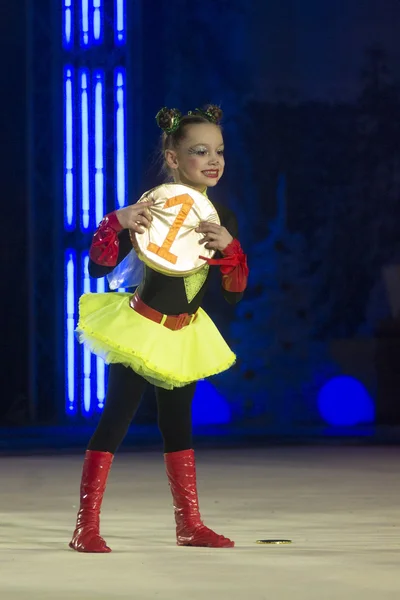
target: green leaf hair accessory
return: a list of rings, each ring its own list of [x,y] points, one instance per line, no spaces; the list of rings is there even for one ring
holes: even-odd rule
[[[168,135],[172,134],[179,128],[182,116],[180,111],[175,108],[171,109],[164,107],[156,114],[156,121],[159,127]]]
[[[197,108],[195,110],[188,113],[189,116],[198,116],[202,117],[210,122],[214,124],[218,124],[221,120],[222,116],[222,110],[218,106],[212,105],[208,105],[205,110]]]

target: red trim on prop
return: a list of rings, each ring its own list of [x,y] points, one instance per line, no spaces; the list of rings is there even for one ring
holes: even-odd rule
[[[118,219],[115,211],[104,217],[94,235],[89,253],[91,260],[97,264],[104,266],[111,267],[115,266],[117,262],[119,250],[119,244],[118,233],[123,229]]]
[[[224,258],[220,259],[209,259],[199,256],[209,264],[220,266],[220,270],[222,275],[222,284],[224,289],[231,292],[241,292],[246,290],[249,271],[247,263],[247,257],[242,248],[238,240],[234,239],[223,251]]]

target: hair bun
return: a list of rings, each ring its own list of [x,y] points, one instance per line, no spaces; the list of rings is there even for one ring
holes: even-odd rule
[[[210,116],[211,120],[216,124],[220,123],[223,117],[223,112],[221,108],[219,106],[210,104],[205,107],[205,113]]]
[[[180,123],[181,117],[181,113],[178,109],[174,108],[170,109],[164,106],[156,115],[156,121],[158,125],[164,132],[168,134],[172,133],[178,129]]]

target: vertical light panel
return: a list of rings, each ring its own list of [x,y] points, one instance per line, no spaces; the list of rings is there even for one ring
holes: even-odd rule
[[[125,31],[126,27],[125,26],[126,13],[125,4],[125,0],[115,0],[115,41],[117,45],[121,45],[125,43],[126,40],[125,37],[126,36]]]
[[[81,223],[81,227],[84,232],[89,228],[90,220],[90,183],[89,146],[89,71],[85,69],[80,71],[80,90],[81,100],[80,104],[81,136]]]
[[[126,192],[126,143],[125,134],[126,112],[126,73],[124,68],[119,68],[115,70],[115,129],[116,133],[115,138],[115,163],[116,193],[116,201],[117,208],[125,207],[127,201]]]
[[[71,67],[67,66],[64,70],[64,196],[64,226],[67,231],[73,229],[75,224],[74,205],[74,171],[73,167],[74,163],[74,114],[73,91],[73,71]]]
[[[81,0],[81,43],[84,47],[89,45],[89,0]]]
[[[98,407],[99,411],[104,408],[105,394],[105,375],[105,363],[101,358],[97,357],[96,360],[96,369],[97,373],[96,382],[96,392]],[[97,293],[105,293],[105,279],[97,279]]]
[[[64,0],[63,7],[63,44],[65,48],[71,48],[73,44],[73,26],[72,28],[73,21],[72,4],[72,0]]]
[[[96,43],[101,43],[103,40],[103,11],[102,0],[93,0],[93,37]]]
[[[105,148],[104,129],[104,100],[105,84],[103,71],[96,71],[94,74],[94,98],[95,102],[94,115],[95,130],[94,134],[95,150],[95,172],[94,176],[95,186],[95,226],[103,219],[105,209],[104,202],[104,152]]]
[[[112,0],[108,3],[103,0],[61,0],[63,15],[61,36],[65,54],[70,54],[69,64],[64,68],[64,231],[75,231],[74,246],[78,248],[87,247],[90,234],[103,217],[108,206],[106,194],[106,176],[111,178],[110,189],[115,189],[115,197],[111,201],[118,209],[127,205],[127,154],[126,131],[127,119],[126,106],[127,80],[122,46],[127,42],[127,0]],[[90,261],[88,251],[83,252],[68,248],[65,252],[65,337],[66,411],[69,416],[79,413],[87,417],[104,408],[107,377],[105,363],[82,346],[78,347],[74,336],[78,318],[77,310],[79,294],[94,291],[104,294],[106,286],[105,279],[91,280],[88,271]],[[106,151],[109,151],[114,163],[110,173],[107,169]],[[111,35],[114,39],[114,48],[105,45],[106,33],[108,42]]]
[[[82,356],[83,384],[83,412],[87,414],[91,411],[91,375],[92,359],[90,351],[85,346],[81,347]],[[88,270],[89,262],[89,257],[86,251],[82,256],[82,287],[83,293],[89,293],[91,289],[89,274]]]
[[[76,255],[73,250],[67,249],[65,253],[65,276],[66,288],[65,292],[66,332],[65,340],[66,346],[65,350],[66,360],[66,382],[67,414],[75,414],[77,410],[76,402],[75,369],[75,329],[76,317],[75,313],[76,299]]]

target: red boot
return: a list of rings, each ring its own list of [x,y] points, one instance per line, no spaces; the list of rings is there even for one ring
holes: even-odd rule
[[[165,454],[165,461],[167,473],[174,503],[176,525],[177,541],[177,546],[189,546],[219,548],[229,548],[234,547],[234,542],[216,533],[208,528],[202,523],[199,511],[199,505],[197,492],[195,458],[193,449],[184,451]]]
[[[79,552],[94,553],[107,553],[112,551],[100,535],[99,531],[100,521],[100,511],[107,480],[113,459],[113,454],[107,452],[91,451],[87,450],[85,455],[80,490],[80,509],[78,513],[76,527],[71,541],[69,547]]]

